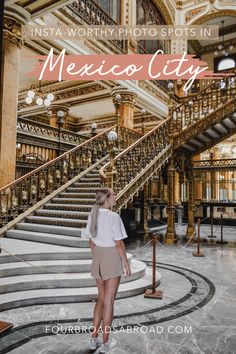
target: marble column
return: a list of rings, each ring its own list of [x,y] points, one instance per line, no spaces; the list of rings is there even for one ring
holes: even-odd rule
[[[16,137],[17,115],[18,91],[18,77],[19,71],[20,51],[22,43],[21,34],[21,25],[14,20],[5,16],[3,26],[3,57],[1,90],[0,117],[0,187],[1,187],[15,180],[16,158]]]

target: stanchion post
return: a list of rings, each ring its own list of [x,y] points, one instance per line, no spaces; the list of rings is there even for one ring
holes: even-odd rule
[[[157,239],[157,235],[155,234],[154,233],[152,237],[153,253],[153,259],[152,278],[152,289],[146,289],[144,296],[145,298],[149,298],[162,299],[163,295],[163,291],[161,290],[156,290],[156,251]]]
[[[5,321],[0,321],[0,334],[1,334],[6,331],[10,329],[14,326],[12,323],[4,322]]]
[[[219,244],[221,244],[222,247],[223,244],[227,244],[228,242],[223,240],[223,215],[222,213],[220,219],[221,233],[221,240],[216,242]]]
[[[211,228],[211,234],[207,236],[209,237],[207,238],[216,238],[215,234],[214,236],[213,233],[213,212],[212,207],[210,213]]]
[[[198,232],[197,247],[197,251],[192,253],[193,256],[198,257],[205,257],[205,255],[201,252],[200,251],[200,218],[198,218]]]

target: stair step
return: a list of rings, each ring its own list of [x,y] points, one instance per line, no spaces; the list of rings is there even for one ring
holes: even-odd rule
[[[81,239],[79,235],[77,237],[75,236],[58,235],[52,234],[39,232],[22,230],[16,229],[11,229],[6,232],[6,237],[37,242],[46,243],[71,247],[88,247],[88,239]]]
[[[50,202],[51,204],[55,203],[66,204],[74,204],[79,205],[77,204],[84,205],[82,204],[89,205],[93,205],[95,201],[95,198],[94,201],[90,199],[86,199],[72,198],[53,198]]]
[[[87,180],[87,178],[91,179],[95,178],[99,179],[100,182],[100,175],[98,171],[93,171],[95,172],[91,173],[92,171],[90,173],[86,174],[84,178],[86,178]]]
[[[84,193],[79,191],[82,190],[77,187],[69,187],[69,189],[68,187],[64,193],[75,193],[79,196],[77,197],[84,199],[82,198],[89,199],[94,199],[95,197],[95,192],[90,192]]]
[[[90,212],[92,205],[87,205],[69,204],[58,204],[54,203],[56,204],[44,204],[44,209],[51,210],[65,210],[78,211],[87,213]]]
[[[7,262],[0,264],[0,277],[9,277],[13,276],[14,277],[19,275],[38,274],[46,273],[46,274],[50,274],[50,272],[47,273],[46,268],[47,269],[52,272],[75,273],[82,272],[80,273],[86,272],[90,272],[92,261],[92,259],[64,259],[60,260],[60,259],[54,260],[31,260],[30,263],[32,264],[21,262]],[[130,265],[131,263],[132,255],[128,258]],[[134,270],[135,265],[135,261],[132,266]]]
[[[97,287],[89,287],[87,288],[60,288],[59,292],[57,288],[55,289],[42,289],[22,291],[13,292],[8,294],[4,294],[0,295],[0,310],[2,311],[23,306],[31,305],[55,303],[82,302],[88,302],[97,299]],[[120,284],[117,294],[116,298],[123,298],[137,295],[143,293],[145,289],[151,287],[152,283],[152,270],[147,267],[145,276],[136,280],[125,283]],[[160,273],[157,273],[157,283],[160,283],[161,276]]]
[[[79,181],[82,183],[86,183],[89,182],[87,183],[95,182],[100,183],[101,181],[99,180],[101,179],[95,176],[94,178],[94,176],[90,177],[84,176],[86,177],[81,177]]]
[[[21,222],[16,225],[16,229],[30,231],[40,232],[53,234],[57,234],[69,236],[81,236],[81,229],[77,228],[69,227],[56,226],[52,225],[37,224]]]
[[[76,288],[93,287],[97,284],[95,280],[90,274],[90,269],[89,272],[73,273],[51,273],[44,270],[42,268],[40,273],[36,273],[32,276],[31,274],[5,277],[2,278],[0,288],[0,294],[10,293],[12,292],[29,290],[40,289],[51,289],[55,288],[59,289],[64,288]],[[144,276],[146,268],[146,264],[140,261],[132,260],[131,265],[131,270],[132,274],[130,277],[126,278],[122,276],[121,279],[121,283],[127,283],[135,280]]]
[[[87,224],[88,223],[84,220],[68,219],[66,218],[62,219],[49,217],[35,216],[29,216],[25,218],[26,222],[33,223],[41,224],[54,225],[72,227],[85,228]]]
[[[82,190],[93,191],[95,191],[101,187],[101,184],[99,183],[90,183],[90,186],[89,183],[76,182],[72,185],[79,188]]]
[[[40,209],[35,211],[35,215],[40,216],[50,217],[54,218],[56,217],[61,218],[65,218],[76,219],[80,218],[81,220],[85,220],[87,223],[89,212],[83,212],[71,211],[65,210],[67,211],[61,210],[54,210]]]
[[[80,200],[85,199],[91,199],[89,200],[94,201],[95,199],[95,195],[94,193],[93,198],[85,196],[87,197],[83,198],[82,198],[80,193],[66,192],[62,192],[64,193],[60,193],[59,196],[63,198],[73,198],[82,199]],[[86,193],[83,194],[86,195]]]
[[[16,256],[25,261],[49,261],[58,260],[56,261],[65,260],[82,260],[86,262],[86,261],[91,260],[92,256],[90,248],[82,248],[78,249],[70,248],[69,250],[65,251],[50,251],[52,250],[42,252],[38,252],[34,251],[30,253],[18,253],[14,256],[14,255],[1,254],[1,264],[11,263],[18,263],[19,259],[15,257]],[[127,252],[127,257],[129,262],[130,262],[132,258],[132,254],[128,253]],[[22,260],[22,264],[26,264],[23,262]]]

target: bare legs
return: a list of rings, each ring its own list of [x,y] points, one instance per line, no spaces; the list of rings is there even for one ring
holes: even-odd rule
[[[92,334],[92,338],[93,338],[97,337],[103,314],[104,301],[105,297],[105,281],[96,279],[96,282],[98,290],[98,298],[94,308],[93,325],[94,331]]]
[[[98,298],[94,310],[93,325],[95,329],[92,335],[92,339],[93,338],[97,337],[99,328],[102,320],[103,340],[104,344],[108,341],[110,328],[112,323],[113,318],[113,314],[114,302],[116,295],[120,282],[120,276],[117,277],[111,278],[107,280],[100,280],[96,279],[98,290]]]

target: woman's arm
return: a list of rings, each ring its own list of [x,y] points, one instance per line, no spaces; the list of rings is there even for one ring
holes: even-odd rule
[[[115,240],[116,246],[119,254],[122,260],[123,265],[125,269],[125,276],[127,277],[131,275],[131,271],[127,256],[125,246],[123,240]]]
[[[93,252],[95,245],[91,238],[89,240],[89,245],[91,249],[92,253],[93,253]]]

